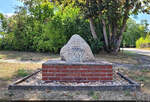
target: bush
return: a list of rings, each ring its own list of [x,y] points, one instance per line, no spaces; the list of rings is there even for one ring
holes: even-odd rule
[[[129,46],[135,47],[136,46],[136,42],[140,37],[144,37],[146,34],[145,29],[147,28],[145,26],[141,24],[137,24],[133,19],[129,19],[127,23],[127,27],[125,32],[123,34],[123,38],[122,45],[120,46],[125,47],[131,47]]]
[[[45,24],[43,24],[42,29],[42,34],[39,35],[41,36],[35,36],[33,40],[34,40],[33,43],[33,47],[37,50],[35,51],[42,52],[47,52],[49,51],[53,53],[58,53],[60,49],[66,42],[66,37],[64,33],[64,29],[60,18],[58,17],[54,17],[52,20]]]
[[[2,39],[1,37],[0,41],[0,49],[10,50],[13,49],[13,41],[14,37],[13,33],[9,33],[11,34],[7,34],[6,33],[5,38]]]
[[[89,22],[87,20],[83,19],[82,15],[80,13],[80,9],[72,6],[71,4],[62,11],[62,10],[61,6],[57,7],[55,7],[49,2],[43,2],[41,1],[33,7],[29,8],[21,7],[17,13],[13,16],[7,19],[7,28],[4,35],[5,35],[3,40],[0,40],[0,48],[3,49],[8,50],[29,51],[48,52],[55,53],[59,53],[60,49],[65,45],[72,35],[77,34],[78,34],[85,39],[90,46],[92,50],[94,53],[98,53],[104,44],[101,42],[102,34],[98,34],[98,40],[94,40],[91,33],[90,28]],[[99,23],[98,22],[100,21],[95,20],[96,24],[95,22],[97,28],[100,29]],[[28,14],[26,13],[29,12]]]
[[[0,37],[0,51],[2,48],[2,39]]]
[[[145,38],[143,37],[139,38],[136,42],[136,48],[145,48],[150,47],[150,35],[148,34]]]

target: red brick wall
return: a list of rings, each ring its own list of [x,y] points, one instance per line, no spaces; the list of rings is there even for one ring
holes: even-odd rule
[[[98,81],[109,81],[113,80],[113,74],[112,65],[42,65],[42,80],[49,82],[52,81],[56,81],[73,82],[81,82]]]

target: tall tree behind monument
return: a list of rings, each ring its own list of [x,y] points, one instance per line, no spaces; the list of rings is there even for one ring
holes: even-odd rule
[[[66,5],[70,3],[74,3],[74,5],[80,7],[81,12],[82,12],[86,19],[88,19],[90,24],[91,32],[94,38],[96,39],[97,33],[101,33],[95,31],[94,23],[94,19],[99,18],[103,25],[103,32],[105,44],[106,51],[116,53],[119,51],[120,46],[123,36],[123,32],[124,32],[126,28],[126,24],[128,19],[130,15],[135,14],[135,15],[141,12],[150,14],[150,0],[56,0],[57,2],[65,7]]]

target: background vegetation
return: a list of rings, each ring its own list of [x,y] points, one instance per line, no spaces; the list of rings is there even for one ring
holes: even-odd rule
[[[7,17],[2,14],[0,14],[0,49],[5,50],[29,51],[58,53],[60,53],[59,52],[61,48],[70,38],[73,34],[78,34],[84,38],[90,46],[93,52],[96,53],[105,48],[105,40],[103,36],[103,31],[102,22],[100,22],[100,18],[95,18],[94,21],[95,26],[97,35],[97,39],[94,39],[91,33],[90,27],[89,20],[85,18],[85,17],[78,6],[74,7],[73,4],[68,5],[64,7],[60,5],[55,5],[54,3],[46,1],[40,0],[42,1],[36,0],[31,0],[26,1],[22,0],[24,4],[23,6],[17,8],[15,13],[12,17]],[[149,39],[147,35],[148,31],[149,32],[147,28],[148,26],[146,20],[144,24],[137,24],[133,19],[129,19],[127,23],[127,26],[124,33],[123,34],[123,40],[121,46],[127,47],[134,46],[140,47],[141,42],[142,43],[147,43]],[[108,28],[107,31],[108,33]]]
[[[145,37],[140,37],[136,42],[136,47],[139,48],[150,48],[150,35],[149,34]]]

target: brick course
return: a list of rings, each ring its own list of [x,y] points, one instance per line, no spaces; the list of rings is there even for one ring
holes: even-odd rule
[[[55,81],[70,82],[82,82],[99,81],[112,81],[113,79],[113,74],[112,65],[44,65],[43,63],[42,68],[42,80],[43,80],[47,82]]]

